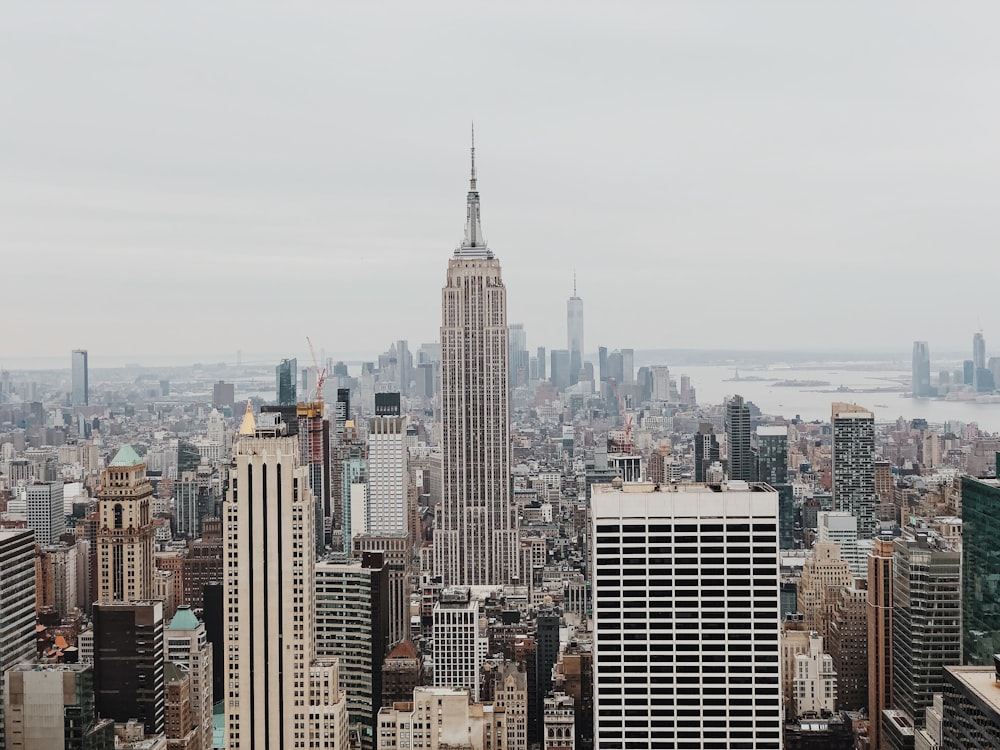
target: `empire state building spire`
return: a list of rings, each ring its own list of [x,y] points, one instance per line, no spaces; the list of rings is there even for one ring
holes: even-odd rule
[[[476,173],[475,154],[474,124],[472,130],[471,161],[470,190],[467,195],[467,220],[462,245],[454,251],[456,256],[493,258],[493,254],[487,247],[481,224],[481,215]]]
[[[510,467],[509,339],[506,292],[499,260],[489,251],[482,236],[473,148],[466,237],[448,263],[447,279],[442,291],[442,318],[440,340],[442,490],[439,513],[436,518],[433,546],[434,570],[445,586],[496,586],[520,581],[517,507],[511,502]]]

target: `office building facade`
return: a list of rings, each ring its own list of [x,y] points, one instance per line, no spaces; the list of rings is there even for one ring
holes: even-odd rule
[[[368,426],[368,486],[365,528],[365,533],[376,536],[406,536],[409,532],[406,429],[407,417],[386,415],[370,418]]]
[[[925,725],[925,712],[932,703],[934,694],[944,690],[944,667],[962,664],[961,556],[940,537],[921,533],[915,536],[895,538],[893,545],[892,696],[892,705],[917,731]],[[890,750],[901,750],[893,728],[901,723],[883,712],[881,733]]]
[[[317,659],[315,648],[315,506],[297,438],[286,436],[279,418],[262,414],[259,427],[248,411],[236,440],[225,513],[227,555],[224,568],[226,607],[226,721],[228,750],[262,749],[270,747],[345,748],[347,741],[346,697],[339,685],[338,665],[335,659]]]
[[[35,482],[24,487],[27,515],[27,526],[35,532],[37,543],[41,545],[56,544],[66,528],[66,517],[63,498],[63,482],[59,480],[50,482]]]
[[[728,475],[730,480],[746,481],[754,481],[754,460],[751,451],[751,425],[750,412],[741,395],[735,395],[726,402],[726,431],[728,451]]]
[[[874,414],[854,404],[834,403],[832,410],[832,485],[834,510],[849,512],[858,519],[858,538],[869,539],[874,536],[877,524],[875,509],[878,499],[875,489],[874,456]]]
[[[34,534],[31,530],[23,529],[9,530],[0,528],[0,747],[4,747],[4,731],[5,723],[3,710],[6,673],[11,668],[20,663],[34,659],[36,649],[35,640],[36,587],[35,574],[35,547]]]
[[[1000,537],[1000,481],[993,479],[981,479],[965,476],[961,478],[962,518],[962,620],[964,664],[991,665],[995,654],[1000,652],[1000,560],[997,556],[997,541]]]
[[[96,703],[98,714],[122,724],[134,718],[142,723],[146,734],[155,734],[163,731],[165,726],[164,641],[163,603],[159,601],[98,603],[93,606],[94,657]]]
[[[782,722],[779,664],[778,494],[765,485],[673,485],[657,490],[652,484],[595,485],[591,502],[595,652],[595,746],[602,748],[775,748],[780,746]]]

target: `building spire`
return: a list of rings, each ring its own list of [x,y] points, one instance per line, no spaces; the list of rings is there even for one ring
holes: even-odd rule
[[[476,181],[475,148],[475,144],[474,123],[472,123],[471,130],[471,168],[470,191],[474,192],[477,190]]]
[[[483,233],[481,223],[481,216],[475,159],[474,123],[472,127],[470,187],[467,197],[467,219],[463,241],[461,245],[456,251],[456,255],[484,257],[493,257],[487,246]]]
[[[576,272],[574,269],[573,278],[573,297],[577,297],[577,285]]]

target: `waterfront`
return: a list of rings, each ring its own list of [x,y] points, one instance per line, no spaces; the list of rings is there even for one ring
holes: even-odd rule
[[[727,395],[740,394],[758,406],[764,413],[792,418],[797,415],[806,421],[820,420],[829,422],[832,402],[856,403],[872,411],[879,422],[893,421],[899,417],[907,419],[924,418],[930,423],[941,425],[949,421],[966,423],[975,422],[986,432],[1000,431],[1000,404],[990,404],[932,399],[913,399],[904,393],[909,390],[910,371],[886,363],[882,369],[869,363],[861,365],[831,363],[827,366],[820,364],[792,368],[779,365],[754,368],[739,368],[740,381],[733,380],[736,369],[731,365],[678,366],[671,369],[671,376],[679,379],[681,375],[688,375],[696,391],[699,404],[706,405],[721,402]],[[824,381],[831,385],[775,386],[779,381]],[[899,386],[900,391],[871,391]],[[839,387],[848,388],[850,392],[836,392]]]

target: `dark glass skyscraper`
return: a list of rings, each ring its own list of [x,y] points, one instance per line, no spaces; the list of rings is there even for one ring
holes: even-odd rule
[[[946,545],[940,537],[919,534],[915,537],[900,537],[893,541],[892,705],[909,716],[916,728],[925,726],[925,709],[932,704],[934,693],[942,692],[944,681],[943,667],[961,664],[961,631],[962,619],[960,554]]]
[[[759,427],[754,435],[755,441],[754,456],[756,460],[756,481],[767,483],[778,491],[779,499],[779,548],[784,549],[794,549],[794,532],[795,516],[793,487],[788,483],[788,450],[787,427]]]
[[[276,385],[277,401],[278,405],[289,406],[295,406],[297,402],[297,360],[293,358],[291,359],[283,359],[276,368]]]
[[[1000,535],[1000,483],[996,480],[982,480],[966,476],[962,478],[962,510],[963,532],[962,536],[963,590],[962,609],[963,659],[966,664],[988,665],[993,663],[993,654],[1000,652],[1000,549],[996,546]]]
[[[751,452],[751,423],[749,409],[746,405],[742,396],[736,394],[726,403],[726,429],[728,449],[729,480],[748,481],[754,481],[754,464]]]

